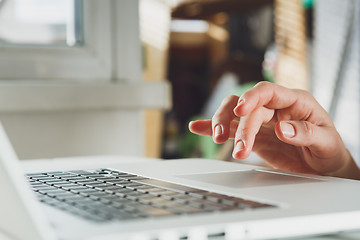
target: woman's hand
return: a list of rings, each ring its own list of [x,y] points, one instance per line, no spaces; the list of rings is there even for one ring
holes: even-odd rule
[[[313,97],[310,93],[300,90],[292,90],[267,82],[260,82],[253,88],[243,94],[240,98],[236,96],[230,96],[224,99],[221,105],[217,110],[212,119],[194,121],[189,124],[190,131],[196,134],[212,136],[215,143],[223,143],[230,138],[235,138],[234,144],[233,157],[237,159],[247,158],[252,151],[269,163],[274,168],[297,172],[353,178],[360,179],[360,172],[346,148],[331,119],[327,113]]]

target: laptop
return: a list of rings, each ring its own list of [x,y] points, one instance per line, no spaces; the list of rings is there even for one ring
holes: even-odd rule
[[[62,169],[52,161],[32,168],[30,172],[24,173],[4,130],[0,124],[0,184],[2,189],[0,211],[0,236],[10,239],[30,240],[47,239],[167,239],[206,239],[210,238],[237,239],[268,239],[332,233],[360,228],[360,182],[350,180],[293,173],[255,166],[205,159],[189,159],[161,161],[145,159],[113,165],[105,164],[99,157],[98,168],[94,168],[94,164],[82,164],[72,165],[70,158]]]

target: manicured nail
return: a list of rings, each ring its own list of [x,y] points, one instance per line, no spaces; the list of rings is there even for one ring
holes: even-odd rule
[[[292,124],[285,122],[280,122],[280,128],[283,134],[286,138],[291,138],[295,136],[295,130]]]
[[[245,147],[244,141],[240,139],[240,140],[237,141],[235,145],[234,152],[234,153],[242,151]]]
[[[237,105],[239,106],[245,103],[245,99],[241,97],[240,98]]]
[[[240,98],[235,108],[234,107],[234,111],[235,111],[245,103],[245,99],[244,98]]]
[[[218,123],[215,127],[214,132],[214,136],[217,137],[221,135],[222,135],[222,128]]]

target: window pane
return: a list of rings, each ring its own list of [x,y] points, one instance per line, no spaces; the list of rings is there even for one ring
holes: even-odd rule
[[[83,44],[82,4],[82,0],[0,0],[0,45],[24,45],[55,46],[74,46]]]

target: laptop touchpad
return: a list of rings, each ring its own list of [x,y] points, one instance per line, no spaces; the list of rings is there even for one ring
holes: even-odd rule
[[[321,182],[321,180],[303,177],[293,176],[263,171],[252,170],[248,171],[244,171],[224,172],[216,173],[196,174],[176,176],[179,177],[189,179],[197,181],[204,182],[227,187],[238,188],[244,188],[266,186],[307,183]]]

